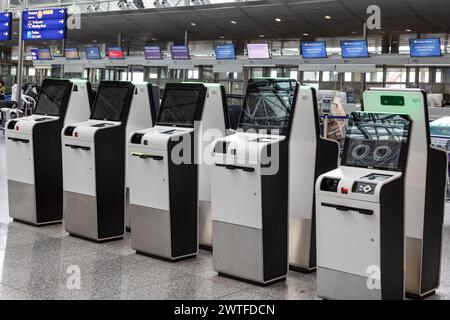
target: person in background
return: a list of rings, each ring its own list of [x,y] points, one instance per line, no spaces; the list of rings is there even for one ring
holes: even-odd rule
[[[6,93],[6,89],[5,84],[3,80],[0,80],[0,100],[4,100],[4,97]]]

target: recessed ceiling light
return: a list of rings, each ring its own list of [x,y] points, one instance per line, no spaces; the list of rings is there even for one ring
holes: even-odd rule
[[[238,23],[234,20],[231,20],[230,23],[232,24],[236,24]]]
[[[190,25],[195,27],[196,25],[196,23],[192,22],[191,21]]]
[[[19,34],[17,32],[13,32],[14,36],[15,35]]]
[[[220,39],[224,39],[226,37],[222,35],[221,34]]]
[[[277,22],[281,22],[282,20],[279,18],[275,18],[276,23]]]
[[[305,36],[309,36],[309,34],[308,33],[304,33],[301,35]]]
[[[262,34],[259,35],[260,38],[264,38],[266,36]]]
[[[325,15],[324,18],[328,20],[332,19],[332,17],[328,15]]]
[[[409,29],[405,29],[406,32],[411,32],[413,30]]]
[[[98,41],[96,40],[92,40],[92,42],[96,43]]]
[[[156,41],[156,38],[153,38],[150,40],[155,41]]]

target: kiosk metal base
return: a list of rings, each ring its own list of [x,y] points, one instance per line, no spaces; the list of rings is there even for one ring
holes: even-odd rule
[[[181,257],[173,258],[169,258],[156,255],[140,251],[137,250],[136,253],[137,254],[160,260],[167,262],[174,263],[178,262],[192,259],[196,258],[197,254],[194,254]]]
[[[116,241],[123,240],[123,236],[110,238],[106,239],[93,239],[75,234],[71,233],[68,234],[71,236],[80,239],[95,243],[104,243]]]
[[[268,281],[269,282],[259,282],[242,278],[224,273],[220,272],[218,272],[218,274],[219,276],[231,279],[236,280],[250,284],[257,285],[262,287],[266,287],[274,284],[286,281],[286,277],[282,277]]]
[[[199,214],[199,245],[200,249],[206,250],[208,251],[212,251],[212,215],[211,202],[207,201],[199,201],[199,206],[198,210]]]

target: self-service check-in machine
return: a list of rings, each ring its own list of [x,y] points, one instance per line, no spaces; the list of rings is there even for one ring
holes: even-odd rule
[[[65,229],[71,235],[98,242],[122,238],[125,231],[125,154],[126,128],[132,102],[136,87],[130,82],[114,82],[104,81],[99,84],[91,115],[88,121],[66,126],[62,132],[64,191],[64,209]]]
[[[289,263],[291,270],[310,272],[316,270],[316,246],[315,217],[316,213],[315,200],[315,181],[322,174],[338,167],[339,147],[338,142],[321,137],[317,102],[314,91],[305,87],[301,87],[300,92],[301,100],[299,106],[295,111],[290,135],[289,148]]]
[[[288,144],[294,110],[301,107],[302,91],[295,80],[257,79],[249,81],[242,113],[240,119],[237,133],[216,141],[214,149],[214,166],[212,172],[212,195],[214,268],[219,274],[265,285],[285,279],[288,268],[288,173],[289,166],[288,155]],[[311,93],[312,89],[303,89]]]
[[[319,177],[316,184],[317,254],[317,296],[328,299],[404,299],[404,245],[405,171],[408,160],[408,145],[411,127],[411,121],[408,115],[373,113],[352,113],[347,128],[347,133],[340,167]]]
[[[376,88],[364,92],[364,110],[370,112],[395,112],[408,114],[413,122],[410,143],[409,156],[405,174],[405,227],[406,241],[405,284],[407,297],[424,297],[434,293],[439,286],[442,242],[442,235],[447,175],[447,153],[443,150],[431,146],[429,122],[426,93],[419,89],[408,89],[400,90]]]
[[[204,201],[204,208],[208,205],[210,197],[210,163],[203,161],[203,154],[212,154],[212,143],[204,138],[204,133],[211,128],[216,138],[225,134],[226,119],[223,86],[216,84],[183,83],[179,84],[167,84],[157,122],[154,128],[138,131],[132,134],[129,146],[130,180],[130,210],[132,234],[132,246],[138,253],[154,256],[173,261],[195,256],[198,250],[198,203]]]
[[[89,119],[91,88],[89,82],[78,80],[61,80],[45,79],[42,84],[33,116],[11,120],[6,125],[6,149],[8,188],[10,217],[15,220],[39,226],[62,222],[63,217],[63,183],[61,155],[61,130],[65,124]]]
[[[142,129],[151,128],[154,124],[159,111],[160,103],[160,98],[159,87],[150,83],[145,82],[141,83],[133,83],[135,86],[135,90],[126,129],[126,155],[129,155],[128,148],[128,138],[132,132]],[[131,231],[130,228],[129,205],[129,170],[128,165],[130,157],[126,156],[125,160],[126,162],[125,180],[126,192],[126,201],[125,222],[127,230]]]

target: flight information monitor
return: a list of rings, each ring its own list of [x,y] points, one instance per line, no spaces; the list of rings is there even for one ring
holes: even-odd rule
[[[45,48],[39,48],[37,52],[38,56],[38,60],[52,60],[52,55],[50,49],[47,47],[43,47]]]
[[[145,60],[157,60],[162,59],[162,54],[160,46],[146,46],[144,49]]]
[[[236,55],[235,48],[233,44],[226,44],[222,45],[219,45],[215,46],[215,56],[217,60],[225,60],[236,59]]]
[[[55,116],[59,116],[60,112],[66,93],[66,91],[71,89],[70,85],[66,83],[61,83],[57,84],[53,83],[46,83],[44,82],[41,88],[34,113],[35,114],[42,115]]]
[[[439,57],[442,55],[441,50],[441,42],[439,38],[431,38],[427,39],[409,39],[410,51],[410,57]]]
[[[195,120],[200,119],[201,115],[199,115],[202,110],[206,92],[206,88],[202,85],[197,86],[171,87],[166,87],[159,113],[157,123],[160,125],[166,125],[171,126],[176,125],[193,127]]]
[[[341,165],[347,166],[399,171],[403,170],[406,165],[407,150],[409,134],[411,123],[409,116],[405,115],[373,113],[355,112],[351,114],[347,127],[347,131]]]
[[[97,60],[101,59],[100,51],[99,47],[86,47],[85,50],[86,59],[89,60]]]
[[[344,40],[346,41],[341,41],[341,48],[342,58],[346,59],[347,58],[368,58],[369,56],[368,48],[368,44],[366,40]]]
[[[265,132],[275,134],[286,135],[289,124],[292,107],[294,103],[297,86],[297,82],[294,80],[257,79],[249,82],[244,103],[239,122],[238,128],[245,131],[250,130],[263,133]]]
[[[184,45],[175,45],[171,47],[171,55],[173,60],[186,60],[190,59],[190,55],[188,46]]]
[[[76,48],[66,48],[65,51],[65,58],[69,60],[77,60],[81,57],[79,57],[78,49]]]
[[[38,56],[38,49],[36,48],[32,48],[31,51],[31,56],[33,61],[35,61],[39,59]]]
[[[123,51],[121,47],[110,47],[107,54],[109,59],[113,60],[120,59],[124,59],[124,56]]]
[[[96,98],[91,117],[91,119],[97,120],[114,121],[121,121],[123,111],[130,92],[129,87],[107,86],[100,86],[97,93]]]
[[[318,41],[316,42],[302,42],[301,45],[301,54],[304,59],[326,58],[327,58],[326,43],[325,41]]]
[[[253,44],[247,44],[247,50],[248,58],[251,59],[269,59],[270,57],[269,47],[268,43],[255,43]]]

